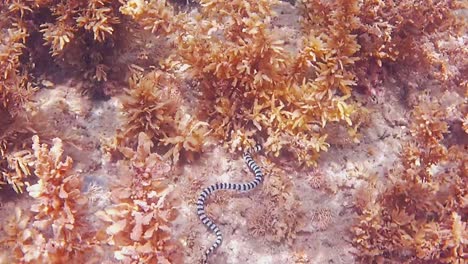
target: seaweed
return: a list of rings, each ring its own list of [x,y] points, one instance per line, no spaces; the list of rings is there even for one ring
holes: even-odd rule
[[[460,145],[453,145],[448,148],[443,143],[444,136],[448,131],[447,116],[436,102],[426,102],[419,105],[413,110],[412,140],[405,145],[401,154],[401,163],[396,163],[394,168],[388,172],[389,182],[383,190],[376,195],[371,194],[365,202],[360,203],[361,210],[358,220],[352,230],[354,235],[353,242],[359,250],[359,258],[366,263],[372,261],[383,262],[387,261],[429,263],[463,263],[466,258],[467,232],[466,222],[467,216],[466,212],[468,192],[466,188],[468,179],[466,146]]]
[[[126,173],[121,175],[118,182],[112,189],[111,197],[113,204],[95,214],[107,225],[98,235],[103,243],[111,246],[114,258],[119,261],[134,263],[148,262],[153,263],[182,263],[181,245],[172,236],[172,223],[178,215],[178,202],[173,187],[169,183],[166,176],[171,170],[171,166],[157,154],[151,151],[153,144],[148,135],[141,132],[138,136],[138,145],[136,150],[129,148],[122,149],[126,158],[119,163],[119,168]]]
[[[29,185],[26,189],[33,200],[29,212],[17,208],[15,214],[11,216],[5,229],[6,237],[2,238],[6,246],[10,248],[12,253],[11,257],[13,262],[22,262],[29,263],[36,262],[59,263],[77,257],[83,258],[89,248],[89,244],[83,242],[92,237],[92,232],[86,229],[87,223],[85,219],[87,199],[81,191],[82,181],[79,176],[71,172],[72,161],[70,157],[63,159],[62,141],[56,137],[51,148],[44,144],[40,144],[38,136],[32,138],[34,176],[38,177],[37,183]]]
[[[26,190],[30,197],[27,208],[17,208],[2,227],[2,241],[11,252],[5,261],[61,263],[71,259],[98,261],[108,258],[103,249],[111,249],[114,259],[125,262],[181,262],[182,247],[176,239],[173,223],[178,216],[178,193],[170,182],[172,172],[185,161],[192,162],[213,143],[219,143],[230,152],[237,153],[258,143],[262,144],[269,159],[281,166],[291,158],[297,168],[317,166],[322,153],[344,142],[360,143],[360,128],[368,121],[367,100],[386,99],[385,89],[401,89],[401,96],[412,109],[409,139],[402,148],[399,159],[382,177],[371,173],[370,180],[355,192],[357,222],[351,230],[359,261],[367,262],[463,263],[466,258],[467,185],[466,138],[468,119],[466,108],[467,83],[466,15],[460,14],[467,5],[462,1],[378,0],[308,0],[294,1],[300,13],[297,44],[276,34],[278,0],[201,0],[192,5],[163,0],[4,0],[0,10],[0,185],[8,184],[19,194]],[[115,97],[122,106],[123,125],[115,137],[100,149],[113,155],[109,166],[118,170],[115,185],[110,188],[112,203],[91,213],[83,185],[83,174],[73,168],[72,158],[65,157],[61,139],[55,139],[59,125],[49,124],[47,114],[28,104],[38,89],[54,88],[54,84],[71,79],[85,83],[81,87],[95,99]],[[266,166],[269,176],[258,198],[266,200],[263,208],[247,208],[248,229],[252,235],[264,237],[267,241],[292,245],[306,220],[304,210],[294,190],[295,179],[282,169]],[[310,188],[339,192],[339,187],[317,169],[305,179]],[[309,213],[317,230],[328,229],[334,217],[331,209],[321,207]],[[439,100],[412,98],[422,91],[437,97],[444,91],[451,91]],[[100,232],[84,215],[99,217]],[[48,106],[61,112],[65,98]],[[299,252],[296,257],[297,262],[306,262],[307,255]],[[203,178],[194,176],[193,191]],[[446,106],[449,101],[459,101],[457,105]],[[216,202],[226,202],[221,195]]]
[[[353,63],[354,59],[352,55],[358,47],[350,34],[352,45],[340,47],[334,40],[349,34],[350,29],[344,29],[333,37],[319,36],[327,39],[327,43],[317,47],[317,38],[309,38],[310,42],[305,40],[304,48],[296,55],[284,49],[284,41],[274,38],[271,27],[271,21],[275,15],[273,9],[278,1],[235,1],[229,4],[221,1],[200,1],[200,15],[187,21],[173,38],[176,44],[177,54],[169,58],[167,64],[171,70],[186,69],[187,74],[200,85],[196,89],[202,93],[198,97],[198,112],[203,113],[200,119],[209,124],[213,136],[222,140],[227,148],[235,152],[252,144],[255,140],[252,135],[264,138],[266,151],[278,156],[284,152],[292,152],[300,163],[314,166],[319,152],[328,150],[327,135],[323,128],[329,122],[344,122],[352,125],[353,106],[346,103],[354,77],[341,68]],[[344,52],[339,53],[338,48]]]
[[[206,123],[198,120],[196,115],[191,114],[188,108],[184,107],[183,100],[180,90],[181,83],[177,81],[174,76],[166,72],[160,70],[156,70],[146,74],[134,75],[130,80],[130,88],[122,98],[123,113],[125,120],[125,127],[118,137],[121,141],[121,145],[131,144],[138,133],[143,132],[152,138],[154,142],[162,146],[168,146],[169,148],[164,156],[166,158],[171,158],[175,164],[179,159],[181,152],[188,161],[193,160],[193,155],[202,151],[205,144],[205,138],[209,133]]]

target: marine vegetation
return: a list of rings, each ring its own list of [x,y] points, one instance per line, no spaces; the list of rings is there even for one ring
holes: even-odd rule
[[[9,217],[3,228],[5,235],[2,239],[2,244],[11,249],[11,254],[4,261],[12,263],[24,262],[29,263],[37,262],[42,263],[59,263],[74,258],[83,258],[90,249],[89,241],[93,231],[87,228],[88,223],[86,219],[87,211],[87,199],[81,191],[82,179],[79,175],[72,172],[73,160],[69,157],[63,158],[62,141],[57,138],[53,140],[53,144],[51,148],[39,142],[39,137],[33,136],[33,161],[34,174],[38,179],[36,183],[27,187],[28,194],[33,200],[29,211],[17,207],[14,214]]]
[[[358,221],[352,230],[354,234],[354,242],[361,253],[360,257],[363,262],[381,262],[394,261],[398,262],[439,263],[463,263],[467,256],[466,249],[468,234],[467,220],[468,192],[466,187],[468,183],[468,170],[466,145],[461,144],[445,145],[443,140],[449,129],[447,112],[441,108],[437,101],[433,102],[423,102],[414,109],[411,132],[413,137],[402,149],[401,159],[388,174],[388,179],[380,193],[373,189],[368,190],[371,194],[366,204],[360,207],[361,211]]]
[[[103,210],[96,212],[97,217],[105,222],[105,229],[101,229],[97,235],[101,242],[109,245],[116,260],[126,263],[183,263],[180,245],[171,235],[171,223],[178,215],[176,193],[173,186],[169,184],[167,175],[171,170],[171,166],[162,160],[161,156],[151,151],[153,144],[147,134],[141,133],[138,136],[138,145],[136,150],[126,148],[122,150],[126,158],[119,163],[119,168],[122,172],[111,193],[112,204]]]
[[[347,104],[354,76],[347,74],[347,66],[353,63],[353,55],[358,49],[358,43],[350,43],[350,47],[343,50],[347,62],[339,61],[331,44],[334,40],[322,39],[317,35],[306,36],[300,50],[293,52],[286,50],[284,40],[278,38],[271,23],[275,16],[274,7],[277,1],[234,1],[229,4],[223,1],[208,1],[200,1],[200,14],[184,25],[184,29],[176,37],[176,55],[169,59],[168,64],[174,68],[181,67],[186,68],[191,77],[198,82],[200,118],[210,124],[213,135],[223,141],[225,146],[236,152],[254,143],[255,139],[253,135],[264,140],[265,151],[277,157],[284,151],[292,153],[299,162],[309,165],[315,164],[319,152],[327,150],[329,146],[325,129],[326,125],[331,122],[343,122],[351,127],[352,123],[353,104]],[[340,63],[343,68],[336,71],[331,70]],[[343,29],[343,34],[351,33],[350,29]],[[344,16],[336,19],[346,19]]]
[[[252,207],[245,197],[232,200],[242,224],[231,228],[233,238],[238,228],[244,228],[256,242],[283,247],[288,253],[281,263],[319,261],[320,254],[309,254],[326,243],[311,237],[340,233],[340,241],[354,249],[350,262],[377,263],[465,263],[467,258],[467,205],[468,61],[467,2],[454,0],[302,0],[292,1],[268,0],[3,0],[0,6],[0,263],[60,263],[77,261],[91,263],[181,263],[193,261],[201,231],[186,219],[196,218],[196,196],[202,188],[240,171],[239,153],[260,143],[264,154],[260,163],[265,177],[249,198],[261,206]],[[213,257],[219,261],[244,252],[233,246]],[[212,218],[210,206],[228,205],[223,197],[214,195],[204,216]],[[354,161],[369,170],[354,178],[348,171]],[[329,199],[328,204],[312,207],[308,191],[317,194],[316,201]],[[229,230],[228,224],[218,217],[220,229]],[[348,233],[334,225],[336,218]],[[346,200],[354,195],[353,205]]]

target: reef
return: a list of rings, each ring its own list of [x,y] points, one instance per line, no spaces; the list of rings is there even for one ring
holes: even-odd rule
[[[0,5],[0,207],[0,263],[195,263],[200,258],[204,231],[196,216],[195,199],[201,188],[215,182],[242,182],[246,173],[239,158],[244,150],[260,143],[264,150],[259,162],[266,179],[249,197],[240,195],[215,194],[207,205],[207,215],[217,215],[227,243],[213,258],[214,263],[326,263],[330,261],[373,263],[464,263],[467,258],[467,223],[468,62],[467,1],[443,0],[304,0],[290,1],[268,0],[186,0],[4,0]],[[331,251],[345,252],[334,257]]]

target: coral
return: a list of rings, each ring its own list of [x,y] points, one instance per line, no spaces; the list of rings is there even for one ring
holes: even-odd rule
[[[138,146],[136,150],[125,148],[124,153],[127,158],[118,165],[124,173],[118,180],[118,184],[113,188],[111,197],[115,203],[95,214],[106,223],[105,229],[98,235],[111,247],[115,259],[127,263],[182,263],[180,244],[174,240],[171,234],[171,222],[178,216],[177,201],[173,188],[168,184],[167,175],[171,169],[170,165],[164,162],[158,154],[150,152],[153,144],[148,135],[141,132],[138,136]]]
[[[353,228],[354,242],[360,253],[360,257],[364,262],[379,261],[413,262],[424,263],[463,263],[467,256],[466,251],[468,230],[466,226],[468,193],[466,188],[468,179],[466,162],[467,158],[466,146],[458,145],[453,145],[448,148],[443,144],[444,134],[448,132],[447,116],[436,102],[424,102],[417,106],[413,112],[412,141],[405,146],[401,154],[401,164],[397,163],[389,173],[390,183],[376,196],[370,193],[367,205],[364,206],[357,223]]]
[[[257,199],[263,202],[262,206],[251,209],[247,211],[248,222],[247,226],[251,235],[264,237],[268,241],[278,243],[288,243],[290,246],[294,241],[298,232],[299,232],[306,222],[304,209],[294,193],[294,187],[291,181],[282,177],[284,172],[277,168],[269,169],[265,173],[269,175],[266,179],[262,193]]]
[[[326,230],[329,226],[332,221],[333,216],[330,210],[331,209],[323,208],[318,208],[320,209],[315,209],[312,214],[311,220],[312,220],[314,226],[319,230]]]
[[[323,171],[316,169],[307,175],[307,182],[312,188],[316,189],[327,188],[328,184],[328,180],[326,176]]]

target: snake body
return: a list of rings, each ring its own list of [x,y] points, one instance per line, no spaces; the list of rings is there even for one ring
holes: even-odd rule
[[[232,190],[244,192],[249,191],[255,188],[262,182],[263,178],[263,174],[259,166],[255,162],[252,157],[252,152],[248,150],[244,152],[243,157],[246,164],[253,173],[254,173],[255,177],[253,181],[246,183],[217,183],[205,188],[199,196],[197,203],[197,213],[200,220],[204,225],[216,235],[216,239],[212,246],[205,251],[204,255],[203,264],[207,263],[208,257],[221,245],[223,238],[222,234],[218,226],[215,224],[213,220],[208,217],[205,212],[205,202],[208,196],[214,192],[220,190]],[[253,152],[257,152],[261,150],[261,146],[258,145],[253,148]]]

